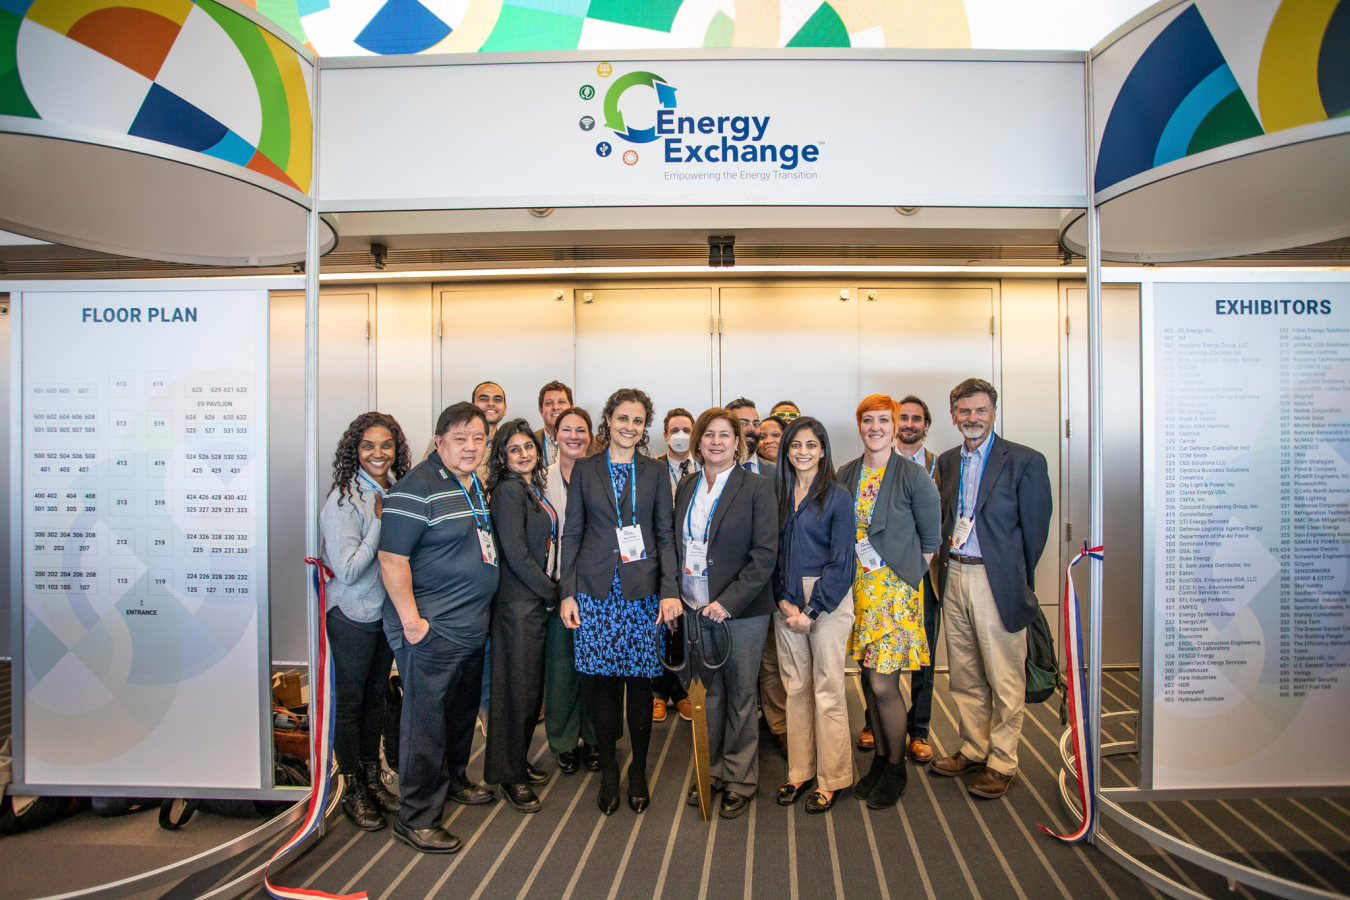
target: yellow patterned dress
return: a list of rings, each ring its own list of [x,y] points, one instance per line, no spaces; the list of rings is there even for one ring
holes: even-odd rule
[[[907,584],[888,567],[865,574],[859,561],[854,586],[854,626],[852,636],[852,656],[864,666],[885,675],[901,670],[914,670],[930,664],[930,653],[926,640],[923,619],[922,585],[917,589]],[[885,470],[863,466],[860,486],[855,506],[856,518],[856,537],[859,541],[866,536]]]

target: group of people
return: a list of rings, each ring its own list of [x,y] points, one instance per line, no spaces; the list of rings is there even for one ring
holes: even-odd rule
[[[712,782],[722,817],[741,816],[758,793],[759,710],[789,765],[776,802],[824,814],[846,789],[876,810],[896,805],[907,786],[907,757],[942,776],[971,776],[966,788],[977,797],[1000,798],[1015,780],[1025,687],[1025,629],[1037,613],[1033,574],[1048,535],[1052,497],[1044,455],[994,434],[998,392],[986,380],[966,379],[949,393],[950,412],[964,442],[937,456],[923,445],[933,417],[921,398],[870,394],[856,408],[863,456],[836,468],[825,426],[790,402],[778,403],[762,421],[755,403],[743,398],[698,414],[673,408],[661,423],[668,452],[652,459],[647,448],[655,412],[647,393],[632,387],[613,392],[595,421],[560,381],[545,385],[537,397],[544,428],[506,417],[505,390],[489,381],[441,413],[427,457],[415,465],[399,423],[376,411],[353,420],[335,453],[333,487],[321,514],[322,555],[331,570],[325,617],[337,676],[335,754],[347,786],[343,809],[360,829],[378,830],[395,811],[394,837],[424,853],[454,853],[461,842],[442,827],[445,803],[480,804],[501,796],[523,813],[541,809],[536,787],[553,777],[531,764],[528,753],[540,716],[559,772],[599,771],[598,806],[608,816],[619,808],[621,785],[635,814],[649,806],[647,764],[652,724],[675,710],[689,719],[688,687],[695,674],[705,686]],[[936,761],[928,739],[935,648],[942,612],[962,746]],[[385,687],[395,660],[404,686],[396,797],[381,780],[380,739]],[[855,782],[844,680],[849,658],[861,668],[867,726],[857,741],[875,750],[870,770]],[[479,707],[486,707],[485,785],[466,774]],[[718,661],[695,673],[678,658],[691,640]],[[631,743],[626,772],[621,772],[616,746],[626,725]],[[907,705],[898,680],[909,672],[912,702]]]

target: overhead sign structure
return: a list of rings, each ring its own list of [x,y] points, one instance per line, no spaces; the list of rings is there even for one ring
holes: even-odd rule
[[[606,62],[547,61],[500,64],[461,59],[441,65],[391,66],[377,61],[333,60],[321,69],[320,209],[330,211],[558,206],[769,205],[934,205],[1012,207],[1071,207],[1085,204],[1083,62],[1079,54],[966,54],[942,58],[756,59],[656,59]]]
[[[1145,652],[1142,751],[1145,789],[1229,789],[1350,785],[1350,755],[1340,752],[1308,753],[1308,748],[1338,748],[1350,743],[1350,535],[1345,512],[1350,503],[1350,284],[1305,282],[1296,284],[1156,284],[1144,297]]]
[[[13,495],[22,508],[14,534],[16,592],[22,595],[21,645],[16,653],[15,692],[23,694],[16,752],[23,784],[62,793],[147,787],[219,791],[271,789],[266,513],[268,293],[264,290],[24,291],[14,306],[15,395],[20,431]]]

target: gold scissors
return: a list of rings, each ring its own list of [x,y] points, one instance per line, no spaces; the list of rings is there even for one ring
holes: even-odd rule
[[[668,663],[663,655],[661,661],[664,668],[674,674],[689,670],[690,680],[687,690],[692,709],[693,746],[700,813],[705,822],[710,820],[712,812],[712,794],[706,699],[707,691],[704,682],[705,673],[710,673],[722,667],[730,657],[732,647],[731,634],[725,622],[714,622],[697,610],[686,610],[681,619],[683,658],[676,666]],[[709,651],[714,646],[712,626],[720,625],[725,638],[726,649],[718,662],[711,662]]]

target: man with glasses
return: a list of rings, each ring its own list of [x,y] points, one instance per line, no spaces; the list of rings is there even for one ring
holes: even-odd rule
[[[795,402],[788,400],[777,402],[771,409],[770,416],[784,419],[790,422],[801,416],[801,411]]]
[[[958,712],[962,745],[953,755],[931,762],[931,773],[952,777],[975,772],[966,789],[981,798],[1002,798],[1015,779],[1018,760],[1017,752],[1025,711],[1026,628],[1036,617],[1039,603],[1034,592],[1034,572],[1048,539],[1052,502],[1046,457],[1034,449],[1005,440],[994,433],[997,391],[989,382],[972,378],[959,383],[949,394],[952,419],[964,438],[962,445],[942,453],[937,464],[943,515],[943,542],[938,553],[938,588],[943,598],[951,692]]]

